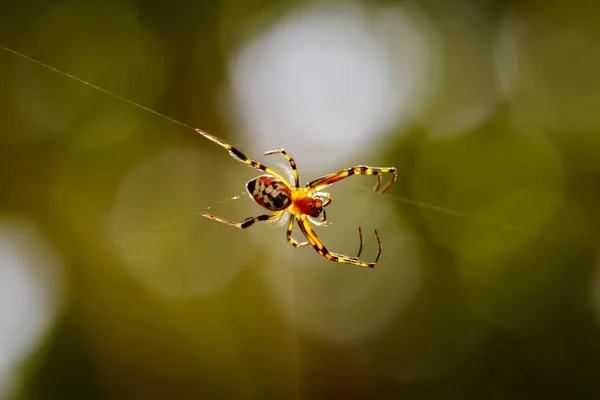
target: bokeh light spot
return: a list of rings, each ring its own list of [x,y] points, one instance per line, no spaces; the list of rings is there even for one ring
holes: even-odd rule
[[[17,372],[23,361],[34,353],[40,342],[53,323],[63,299],[64,291],[64,275],[62,258],[32,223],[25,218],[0,216],[0,397],[4,398],[10,390],[18,387]]]
[[[537,235],[554,216],[563,199],[563,184],[561,160],[552,145],[540,136],[517,131],[496,119],[489,121],[468,134],[457,138],[431,140],[420,149],[412,182],[416,198],[427,203],[458,211],[461,216],[436,212],[423,208],[422,215],[433,238],[440,244],[462,256],[470,256],[508,252]],[[496,140],[488,140],[491,134]]]
[[[207,220],[199,215],[200,211],[209,211],[208,207],[221,192],[221,185],[212,185],[204,178],[221,162],[232,163],[229,159],[191,150],[174,149],[158,155],[136,168],[124,178],[117,194],[111,214],[113,235],[118,251],[130,272],[137,280],[151,288],[169,296],[205,296],[222,290],[242,269],[247,258],[243,256],[252,253],[243,240],[236,243],[236,258],[227,252],[236,229]],[[219,171],[219,179],[227,180],[227,167]]]
[[[430,81],[431,56],[428,38],[418,19],[406,9],[399,6],[369,9],[356,3],[317,3],[296,8],[280,18],[277,23],[255,38],[231,58],[231,95],[241,124],[238,130],[249,132],[249,138],[242,144],[253,152],[262,152],[267,147],[285,147],[292,150],[299,161],[310,160],[309,169],[333,168],[351,152],[364,146],[396,125],[407,121],[411,112],[417,108]]]

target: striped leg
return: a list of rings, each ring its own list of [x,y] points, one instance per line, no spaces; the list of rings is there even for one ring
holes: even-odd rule
[[[350,264],[363,267],[375,268],[381,254],[382,246],[378,235],[376,231],[374,231],[378,244],[379,249],[375,261],[369,263],[369,262],[360,261],[358,257],[350,257],[339,254],[329,252],[325,247],[321,240],[318,237],[307,219],[303,218],[298,220],[298,225],[311,244],[319,254],[332,261],[337,262]]]
[[[297,248],[311,244],[308,241],[304,242],[299,242],[292,238],[292,231],[294,220],[293,216],[290,216],[290,220],[289,221],[287,230],[286,237],[289,243],[296,248]]]
[[[272,215],[263,215],[255,217],[250,217],[239,223],[234,222],[230,221],[202,212],[201,215],[205,217],[222,223],[242,229],[248,228],[256,222],[272,220],[277,218],[281,216],[286,210],[282,210]]]
[[[343,170],[324,176],[313,181],[305,186],[315,191],[318,191],[334,183],[353,175],[377,175],[377,183],[373,191],[378,191],[382,182],[382,173],[392,173],[392,178],[388,184],[383,188],[382,193],[388,190],[391,185],[396,181],[397,175],[396,168],[392,167],[388,168],[381,168],[364,166],[357,166]]]
[[[296,164],[293,158],[283,149],[277,149],[279,150],[274,150],[268,151],[263,154],[268,155],[270,155],[279,153],[283,155],[289,162],[292,169],[293,174],[295,182],[295,187],[298,188],[299,186],[299,178],[296,166]]]
[[[246,156],[239,150],[227,143],[214,136],[211,135],[199,129],[194,129],[197,133],[227,149],[232,157],[249,165],[257,169],[261,170],[278,177],[284,181],[287,182],[284,176],[283,176],[278,172],[270,168],[250,159]]]

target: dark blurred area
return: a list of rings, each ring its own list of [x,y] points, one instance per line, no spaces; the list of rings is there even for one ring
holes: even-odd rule
[[[225,0],[212,2],[76,1],[3,2],[0,19],[0,141],[0,399],[368,398],[463,399],[600,398],[600,265],[598,249],[600,206],[600,3],[589,1],[428,1],[298,2]],[[329,187],[333,201],[327,212],[330,225],[317,230],[328,249],[354,257],[357,225],[365,230],[364,260],[375,258],[377,242],[367,233],[376,227],[383,243],[382,259],[375,270],[329,262],[309,247],[295,250],[285,239],[285,226],[275,223],[240,230],[199,217],[202,210],[236,221],[265,212],[244,193],[245,182],[260,173],[232,160],[222,148],[193,132],[197,126],[239,147],[251,157],[277,168],[286,160],[261,154],[283,146],[296,160],[302,182],[357,164],[398,167],[398,181],[383,195],[373,192],[374,177],[354,177]]]

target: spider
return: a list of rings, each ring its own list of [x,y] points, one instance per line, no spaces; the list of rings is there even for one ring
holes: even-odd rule
[[[377,183],[373,191],[378,191],[382,183],[382,173],[392,173],[392,178],[383,189],[382,194],[396,181],[397,173],[395,167],[385,168],[371,167],[360,165],[323,176],[301,187],[295,161],[284,149],[268,151],[264,155],[282,154],[288,161],[292,170],[294,181],[294,186],[280,173],[270,168],[248,158],[239,150],[227,143],[199,129],[195,129],[199,134],[227,149],[232,157],[268,174],[259,176],[249,181],[246,186],[248,192],[256,203],[276,213],[262,215],[255,217],[250,217],[238,223],[230,221],[202,212],[202,216],[222,223],[242,229],[248,228],[257,222],[274,220],[282,216],[287,210],[291,215],[287,229],[286,237],[289,243],[296,248],[302,247],[310,244],[318,253],[331,261],[350,264],[363,267],[375,268],[381,254],[382,247],[378,232],[374,230],[378,245],[378,253],[374,262],[367,262],[359,260],[363,244],[362,232],[360,226],[358,230],[360,247],[356,258],[330,252],[319,238],[310,223],[320,226],[324,225],[327,220],[325,209],[332,201],[330,193],[321,192],[321,190],[334,183],[353,175],[377,175]],[[299,242],[292,238],[293,221],[296,220],[300,229],[308,241]],[[323,217],[320,221],[314,218]]]

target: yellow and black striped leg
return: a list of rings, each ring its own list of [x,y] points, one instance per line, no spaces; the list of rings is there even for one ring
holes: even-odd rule
[[[364,267],[375,268],[381,254],[382,248],[381,242],[376,231],[374,231],[378,244],[379,250],[375,261],[371,262],[360,261],[358,257],[350,257],[328,251],[322,242],[318,237],[307,219],[302,218],[298,220],[298,225],[311,244],[319,254],[334,262],[346,263],[349,264]]]
[[[387,168],[383,168],[364,166],[357,166],[343,170],[324,176],[313,181],[305,186],[315,191],[318,191],[334,183],[353,175],[377,175],[377,183],[373,191],[378,191],[382,182],[382,173],[388,173],[392,174],[392,178],[388,184],[383,188],[382,193],[388,190],[391,185],[397,180],[397,173],[396,168],[392,167]]]
[[[299,178],[296,166],[296,164],[293,158],[283,149],[279,149],[277,150],[273,150],[265,152],[264,154],[267,155],[277,154],[278,153],[283,155],[287,159],[291,166],[295,182],[295,187],[298,188],[299,186]]]
[[[205,217],[216,221],[222,223],[242,229],[248,228],[256,222],[272,220],[277,218],[281,216],[285,211],[280,211],[272,215],[263,215],[255,217],[251,217],[247,218],[243,221],[238,223],[230,221],[202,212],[201,215]]]
[[[250,159],[239,150],[227,143],[214,136],[211,135],[199,129],[194,129],[197,133],[227,149],[232,157],[253,167],[257,169],[261,170],[278,177],[284,181],[286,181],[285,177],[278,172],[270,168]]]
[[[292,238],[292,231],[293,227],[294,219],[293,217],[290,217],[287,230],[286,237],[289,243],[296,248],[302,247],[311,244],[307,241],[303,242],[299,242]]]

